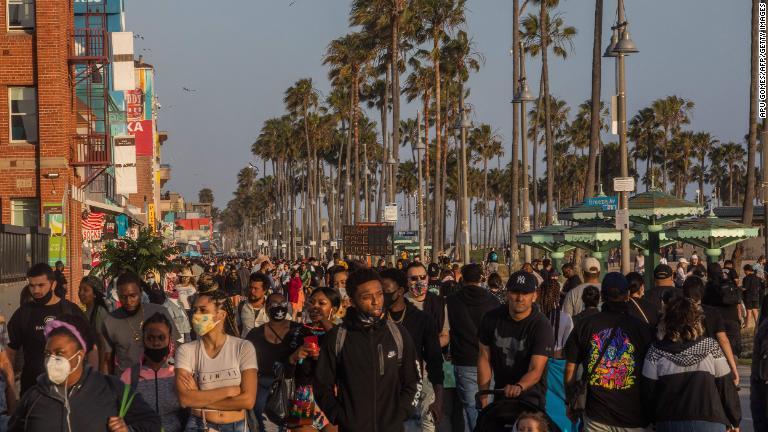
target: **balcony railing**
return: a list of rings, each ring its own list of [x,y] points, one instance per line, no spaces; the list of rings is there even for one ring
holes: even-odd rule
[[[100,166],[111,164],[110,150],[107,142],[107,138],[105,134],[89,134],[87,135],[75,135],[73,138],[73,150],[70,164],[74,166],[84,166],[93,165]]]
[[[106,40],[107,42],[107,34],[104,28],[92,28],[76,28],[74,31],[74,45],[73,60],[80,60],[84,61],[93,60],[102,60],[106,61],[108,54]]]

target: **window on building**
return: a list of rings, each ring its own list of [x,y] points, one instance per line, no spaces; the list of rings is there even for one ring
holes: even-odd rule
[[[9,87],[10,111],[10,119],[11,141],[33,143],[37,143],[38,136],[37,96],[35,87]]]
[[[11,224],[18,226],[39,226],[39,204],[37,199],[11,199]]]
[[[8,30],[33,30],[35,26],[35,0],[7,0],[8,10]]]

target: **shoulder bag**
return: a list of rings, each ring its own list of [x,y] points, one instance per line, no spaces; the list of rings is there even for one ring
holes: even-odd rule
[[[573,413],[580,416],[584,413],[586,406],[586,401],[590,375],[594,373],[595,368],[599,365],[603,358],[613,335],[615,329],[612,327],[599,354],[597,360],[589,371],[584,373],[581,380],[577,381],[573,386],[571,391],[571,395],[568,399],[568,406]]]

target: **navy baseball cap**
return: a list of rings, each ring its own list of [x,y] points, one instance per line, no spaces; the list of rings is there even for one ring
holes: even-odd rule
[[[601,297],[605,300],[615,299],[629,294],[629,284],[627,279],[622,273],[616,272],[611,272],[606,274],[602,281],[601,288]]]
[[[532,274],[525,271],[517,271],[510,276],[506,284],[506,289],[513,292],[532,293],[536,291],[537,283],[536,279]]]

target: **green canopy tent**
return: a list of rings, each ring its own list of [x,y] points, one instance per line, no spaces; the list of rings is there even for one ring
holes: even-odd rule
[[[703,209],[695,203],[681,199],[656,189],[634,195],[629,200],[629,217],[634,229],[643,233],[640,241],[636,238],[635,245],[643,250],[643,253],[646,257],[645,267],[646,287],[653,287],[653,270],[659,263],[659,249],[674,242],[674,238],[664,234],[664,225],[692,216],[701,214]],[[616,212],[609,212],[609,216],[614,216]]]
[[[750,226],[719,218],[711,210],[707,216],[680,222],[674,227],[666,231],[668,237],[672,238],[703,248],[709,262],[717,262],[723,248],[730,246],[751,238],[757,237],[759,228]]]
[[[607,256],[606,252],[613,248],[619,247],[621,240],[621,232],[615,229],[615,225],[606,221],[592,221],[574,226],[564,232],[558,237],[565,243],[578,248],[583,249],[589,252],[591,256],[602,262],[607,270]]]
[[[559,220],[580,223],[592,221],[604,220],[608,218],[600,206],[592,206],[583,203],[560,210],[557,214]]]
[[[575,247],[565,243],[562,238],[562,234],[571,227],[561,225],[556,219],[553,224],[523,233],[517,235],[518,242],[523,245],[527,245],[541,249],[547,252],[552,260],[552,264],[554,268],[559,269],[560,261],[564,258],[564,254]]]

